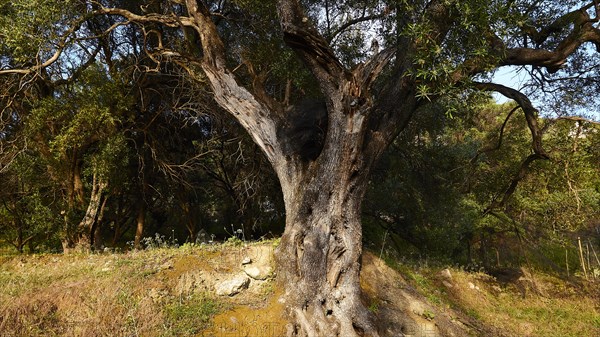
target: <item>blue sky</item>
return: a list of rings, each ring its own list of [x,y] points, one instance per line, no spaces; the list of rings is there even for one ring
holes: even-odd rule
[[[527,81],[529,75],[525,70],[518,71],[520,67],[512,66],[506,66],[498,69],[494,75],[493,82],[501,84],[510,87],[514,89],[521,90]],[[600,122],[600,111],[591,111],[576,112],[573,114],[588,117]],[[496,93],[492,94],[498,103],[503,103],[508,101],[508,99],[501,95]],[[532,102],[536,108],[540,108],[541,104],[536,104],[535,99]],[[539,112],[543,115],[548,115],[542,110]]]

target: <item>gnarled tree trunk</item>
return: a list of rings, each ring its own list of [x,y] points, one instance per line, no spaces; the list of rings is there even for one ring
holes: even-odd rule
[[[360,213],[360,206],[367,182],[367,170],[353,171],[351,161],[343,160],[322,163],[309,170],[296,181],[283,186],[286,208],[286,229],[277,252],[278,275],[285,288],[285,299],[292,321],[288,334],[292,336],[377,336],[373,319],[363,303],[359,284],[360,260],[362,249],[362,233]]]
[[[362,301],[359,278],[362,247],[362,231],[360,219],[360,207],[372,165],[395,136],[403,129],[418,105],[415,93],[415,82],[404,74],[413,64],[411,59],[396,61],[393,67],[394,79],[378,91],[377,101],[371,95],[373,83],[395,56],[395,49],[387,49],[375,54],[368,60],[352,69],[346,68],[335,55],[329,44],[317,31],[305,14],[298,0],[278,0],[277,7],[285,42],[298,54],[319,84],[326,109],[323,115],[314,107],[303,113],[317,127],[308,138],[298,133],[306,130],[295,118],[294,114],[299,108],[274,100],[267,92],[259,78],[255,78],[251,90],[245,88],[227,66],[225,47],[208,9],[201,1],[185,0],[189,16],[178,17],[177,23],[168,23],[193,29],[199,35],[202,46],[202,61],[198,62],[212,88],[216,102],[235,117],[266,155],[275,170],[282,188],[286,210],[286,228],[277,252],[279,279],[287,286],[284,298],[290,318],[288,336],[332,337],[379,336],[374,319]],[[108,13],[123,15],[134,21],[149,22],[162,19],[155,17],[140,17],[122,10],[104,9]],[[412,45],[406,45],[402,55],[410,54]],[[186,59],[179,64],[187,69]]]
[[[286,287],[284,298],[290,319],[288,336],[333,337],[378,336],[372,316],[362,301],[359,278],[362,247],[362,231],[360,217],[360,205],[367,186],[369,172],[375,160],[391,140],[391,132],[386,135],[373,129],[368,116],[375,108],[369,95],[370,86],[392,55],[385,52],[353,71],[344,69],[324,40],[310,32],[287,33],[287,43],[301,45],[301,54],[319,82],[325,99],[326,112],[323,125],[317,125],[326,131],[308,139],[308,144],[295,144],[304,137],[298,137],[293,133],[306,131],[294,129],[294,107],[286,107],[270,98],[263,89],[254,86],[254,93],[238,84],[233,74],[225,67],[224,48],[207,9],[194,0],[188,0],[187,5],[191,16],[189,25],[195,28],[202,40],[204,55],[202,66],[212,87],[216,101],[235,116],[265,153],[277,173],[282,188],[286,210],[286,228],[276,255],[278,262],[278,276]],[[288,21],[305,22],[296,1],[280,1],[280,9],[283,25]],[[315,107],[303,114],[320,124],[320,113]],[[394,126],[380,119],[376,125]]]

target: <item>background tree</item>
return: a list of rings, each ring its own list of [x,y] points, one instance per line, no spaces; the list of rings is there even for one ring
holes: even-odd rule
[[[247,137],[240,137],[234,123],[219,120],[216,106],[206,91],[206,85],[186,76],[178,65],[155,61],[146,51],[158,47],[159,35],[176,44],[177,31],[158,25],[142,30],[118,26],[118,20],[108,16],[74,17],[74,12],[92,10],[96,5],[80,8],[81,2],[67,2],[65,8],[52,3],[33,6],[25,1],[3,5],[2,27],[6,42],[2,46],[4,67],[25,67],[36,50],[54,52],[55,60],[33,71],[4,76],[2,140],[3,169],[15,169],[12,160],[23,150],[47,169],[38,173],[49,182],[46,193],[61,197],[60,202],[45,200],[54,214],[62,214],[62,234],[64,249],[100,247],[106,245],[119,246],[130,240],[139,248],[143,235],[154,236],[155,231],[192,242],[200,229],[225,236],[224,228],[240,221],[255,229],[247,232],[249,237],[258,237],[273,229],[250,214],[264,214],[258,209],[276,200],[265,193],[258,172],[266,172],[262,157],[250,159],[245,150],[256,152],[248,143]],[[208,175],[215,162],[209,155],[218,152],[228,161],[220,174],[237,176],[229,185],[234,194],[220,193],[220,182]],[[30,34],[45,31],[46,39],[28,41]],[[139,4],[124,2],[125,8],[139,9]],[[154,2],[150,8],[160,12],[161,2]],[[80,29],[60,31],[70,25],[70,21]],[[17,194],[6,194],[13,203],[18,201]],[[229,138],[238,139],[233,146],[223,147],[218,144],[233,144]],[[73,9],[73,13],[61,13],[64,8]],[[37,29],[29,20],[36,17]]]
[[[595,187],[598,181],[595,152],[590,145],[598,131],[597,123],[581,121],[579,127],[571,121],[542,119],[547,126],[544,132],[544,143],[553,152],[552,160],[534,163],[529,174],[521,181],[519,187],[505,205],[489,210],[494,201],[503,197],[512,174],[520,169],[523,158],[529,152],[530,136],[522,117],[514,114],[514,104],[497,104],[484,97],[484,101],[470,100],[464,102],[466,106],[455,111],[452,116],[429,109],[416,116],[411,124],[394,142],[375,167],[364,204],[365,243],[377,251],[387,248],[400,253],[403,257],[430,258],[469,265],[485,266],[489,272],[496,268],[532,263],[536,266],[566,274],[564,263],[564,249],[575,249],[576,236],[589,237],[597,220],[599,196]],[[578,161],[576,172],[580,175],[569,183],[563,164]],[[576,137],[578,127],[583,131]]]
[[[50,249],[60,239],[58,234],[62,223],[60,216],[51,207],[54,198],[52,186],[45,178],[44,174],[45,168],[41,161],[30,153],[21,152],[7,168],[0,173],[0,182],[3,187],[0,193],[0,234],[6,242],[10,243],[17,251],[22,253],[27,246],[30,252],[34,252],[39,245]]]

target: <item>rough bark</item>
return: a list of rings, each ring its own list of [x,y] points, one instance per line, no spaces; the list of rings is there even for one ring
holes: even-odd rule
[[[353,159],[332,156],[328,153],[323,153],[328,159],[313,166],[295,180],[283,186],[286,209],[286,229],[276,254],[278,261],[278,275],[283,285],[294,285],[286,287],[285,299],[287,308],[292,319],[288,331],[288,336],[378,336],[373,319],[363,303],[359,284],[360,258],[362,251],[362,234],[360,214],[360,206],[367,182],[367,170],[363,167],[359,170]]]

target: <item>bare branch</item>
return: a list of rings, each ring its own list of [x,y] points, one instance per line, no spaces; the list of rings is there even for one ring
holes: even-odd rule
[[[535,154],[543,158],[549,158],[542,146],[542,131],[538,124],[537,117],[538,119],[538,110],[534,108],[529,98],[518,90],[495,83],[488,83],[474,82],[474,87],[483,91],[494,91],[500,93],[506,97],[514,100],[521,108],[525,114],[526,120],[532,136],[532,147]]]
[[[597,121],[586,118],[581,117],[577,116],[564,116],[560,117],[553,119],[554,121],[563,120],[579,122],[583,122],[598,125],[600,125],[600,121]]]
[[[388,14],[384,13],[379,13],[381,14],[377,14],[371,15],[358,17],[348,21],[343,24],[334,31],[327,36],[327,40],[329,43],[335,39],[337,35],[341,33],[345,30],[353,25],[364,22],[383,18]]]
[[[530,165],[536,160],[541,159],[546,159],[535,153],[534,153],[527,156],[526,158],[521,164],[517,172],[516,172],[508,186],[503,193],[501,198],[499,201],[496,197],[484,212],[484,214],[488,214],[494,210],[504,206],[516,190],[517,187],[521,180],[525,178],[529,170]]]
[[[500,149],[503,141],[503,137],[505,128],[508,123],[509,120],[512,116],[514,112],[520,108],[520,106],[517,106],[511,110],[508,114],[503,123],[501,127],[496,145],[486,147],[478,150],[476,154],[471,160],[471,164],[477,163],[476,162],[480,155],[490,152],[495,151]]]

